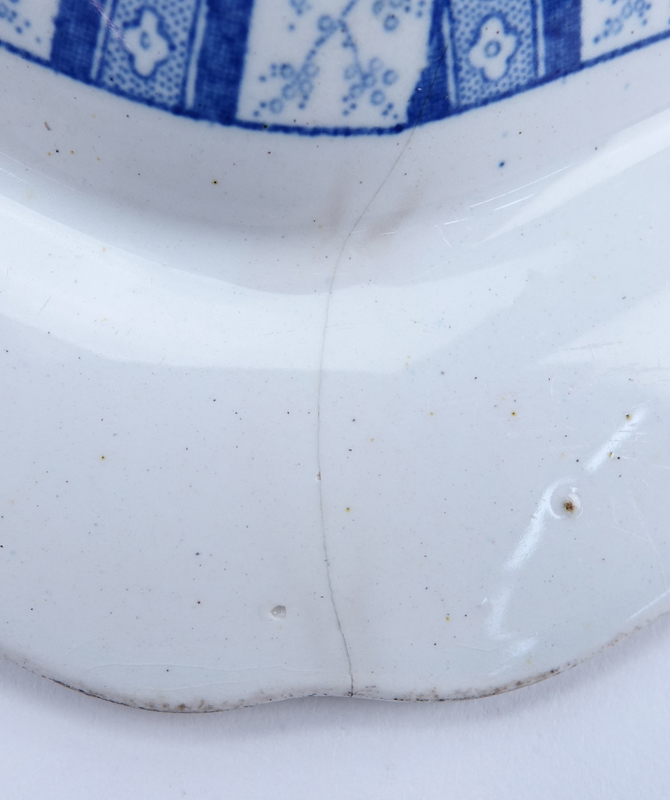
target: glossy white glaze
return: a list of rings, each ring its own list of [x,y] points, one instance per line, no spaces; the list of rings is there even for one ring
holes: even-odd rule
[[[12,659],[63,683],[116,701],[155,708],[207,710],[307,694],[344,694],[391,699],[462,697],[512,688],[573,664],[669,608],[666,486],[670,466],[667,381],[670,304],[667,274],[670,143],[669,88],[652,78],[670,67],[670,47],[664,43],[491,106],[393,137],[347,139],[309,138],[223,128],[132,104],[0,53],[4,75],[0,175],[3,264],[0,274],[0,353],[3,377],[0,524],[0,648]],[[20,81],[31,102],[11,89]]]

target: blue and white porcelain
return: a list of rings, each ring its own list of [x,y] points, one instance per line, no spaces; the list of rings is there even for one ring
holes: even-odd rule
[[[176,113],[243,127],[337,135],[393,133],[499,100],[663,39],[670,34],[670,9],[660,0],[335,0],[95,0],[6,0],[0,11],[0,42],[13,52],[89,84]]]
[[[577,663],[670,608],[670,545],[665,491],[670,467],[668,228],[670,152],[670,6],[657,0],[434,0],[350,0],[254,0],[5,0],[0,5],[0,371],[0,652],[58,683],[118,702],[154,709],[204,711],[311,694],[411,700],[470,697],[523,686]]]

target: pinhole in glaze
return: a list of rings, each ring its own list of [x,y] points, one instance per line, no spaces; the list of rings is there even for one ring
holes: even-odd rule
[[[157,710],[210,711],[305,695],[345,695],[403,701],[474,697],[523,686],[570,667],[668,610],[670,602],[667,485],[670,463],[670,291],[668,287],[670,180],[670,16],[661,0],[351,0],[341,3],[322,0],[17,0],[0,9],[0,229],[0,403],[0,651],[8,658],[59,683],[120,703]]]

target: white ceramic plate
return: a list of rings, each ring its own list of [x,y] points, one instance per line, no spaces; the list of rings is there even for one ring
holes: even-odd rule
[[[566,78],[547,68],[556,38],[546,37],[541,75],[537,28],[529,50],[520,21],[486,27],[502,10],[481,20],[470,51],[458,51],[458,19],[451,19],[455,58],[469,58],[481,85],[507,79],[517,57],[536,70],[488,97],[445,61],[443,90],[454,100],[445,119],[414,118],[407,82],[402,114],[381,131],[367,106],[364,121],[346,126],[317,91],[311,125],[270,119],[272,100],[242,89],[233,118],[203,113],[204,60],[182,60],[186,107],[142,88],[187,47],[137,4],[120,3],[108,47],[98,38],[80,75],[83,48],[2,53],[0,339],[2,363],[2,491],[0,499],[0,647],[8,657],[61,683],[122,703],[169,710],[211,710],[306,694],[345,694],[392,700],[471,697],[523,685],[570,666],[668,609],[670,562],[665,494],[668,477],[668,318],[670,88],[660,79],[670,67],[665,24],[648,9],[626,33],[632,52],[602,51],[597,20],[582,19],[582,45]],[[134,66],[120,92],[159,108],[106,92],[123,55]],[[253,65],[267,33],[258,4],[246,62]],[[204,23],[193,6],[191,42],[209,42],[215,3]],[[407,50],[424,53],[426,31],[416,8]],[[69,36],[62,14],[36,38]],[[276,35],[277,60],[291,39]],[[401,62],[422,76],[423,60]]]

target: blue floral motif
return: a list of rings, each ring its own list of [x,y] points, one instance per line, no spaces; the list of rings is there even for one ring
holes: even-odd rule
[[[648,19],[648,13],[652,7],[651,3],[646,0],[609,0],[610,5],[615,13],[607,17],[603,26],[599,33],[593,37],[593,43],[598,44],[605,39],[619,35],[624,29],[625,23],[630,19],[636,17],[642,26],[647,25]]]
[[[349,81],[347,92],[342,99],[344,106],[342,113],[346,116],[357,108],[357,103],[366,98],[372,106],[378,107],[382,116],[386,117],[393,112],[394,106],[393,102],[388,102],[385,89],[393,85],[398,80],[398,73],[393,69],[386,67],[380,58],[373,58],[365,65],[360,61],[356,52],[356,58],[350,67],[345,70],[344,77],[345,81]],[[397,113],[392,117],[397,120]]]
[[[58,12],[59,0],[0,0],[0,43],[22,49],[33,57],[49,59],[51,39],[53,35],[54,17]]]
[[[278,79],[283,84],[279,93],[274,97],[261,103],[262,108],[268,107],[272,113],[277,114],[282,112],[286,104],[295,101],[299,108],[304,108],[314,88],[314,80],[319,72],[319,68],[315,62],[313,55],[310,54],[298,68],[289,63],[280,64],[271,64],[269,72],[269,80]]]
[[[140,11],[140,15],[136,22],[125,26],[125,43],[132,58],[134,71],[143,78],[148,78],[154,73],[158,65],[167,60],[172,46],[168,36],[163,31],[163,19],[153,8],[143,7]]]
[[[104,30],[105,36],[97,36],[92,56],[92,76],[94,81],[116,92],[152,103],[172,107],[184,103],[188,71],[193,59],[193,36],[204,0],[142,0],[117,0],[111,5],[112,11]]]
[[[453,91],[450,100],[455,107],[469,107],[521,89],[535,82],[539,76],[537,33],[536,21],[538,12],[536,0],[486,0],[486,13],[471,0],[450,0],[446,17],[446,36],[454,55]]]
[[[409,16],[422,17],[426,5],[425,1],[405,0],[374,0],[371,10],[374,16],[382,26],[385,31],[390,33],[399,29],[404,19]]]
[[[486,79],[490,81],[498,81],[504,76],[508,69],[510,60],[516,51],[518,44],[518,36],[513,30],[507,28],[504,16],[494,15],[485,19],[480,26],[477,40],[471,49],[468,56],[470,63],[475,67],[481,70]]]
[[[291,6],[297,15],[301,15],[312,9],[312,7],[307,0],[289,0]]]
[[[399,87],[406,72],[388,60],[388,47],[385,56],[363,54],[372,47],[379,47],[381,37],[399,37],[411,18],[416,23],[424,16],[425,0],[349,0],[336,12],[318,14],[315,10],[311,17],[311,29],[302,27],[300,37],[304,54],[300,60],[274,61],[259,74],[258,81],[263,87],[256,105],[249,112],[253,119],[281,119],[306,109],[314,102],[317,89],[321,92],[318,103],[330,102],[330,119],[337,114],[346,122],[346,118],[363,118],[368,122],[375,119],[392,124],[405,115],[408,99],[415,82],[401,90],[402,108],[397,107]],[[378,26],[375,43],[357,34],[357,28],[366,24],[366,19]],[[418,75],[426,55],[420,51],[419,62],[415,70]],[[332,101],[324,101],[324,81],[328,81],[325,90],[332,97]],[[420,41],[421,50],[426,50],[425,32]],[[324,61],[332,65],[324,78]],[[429,22],[419,22],[420,26],[427,32]],[[323,0],[314,0],[312,6],[324,5]],[[334,73],[331,67],[335,62],[339,65]],[[293,7],[300,0],[290,0]],[[339,111],[335,111],[334,103],[339,104]],[[252,89],[242,93],[248,96]],[[391,50],[397,60],[396,50]],[[290,33],[296,28],[289,26]]]

